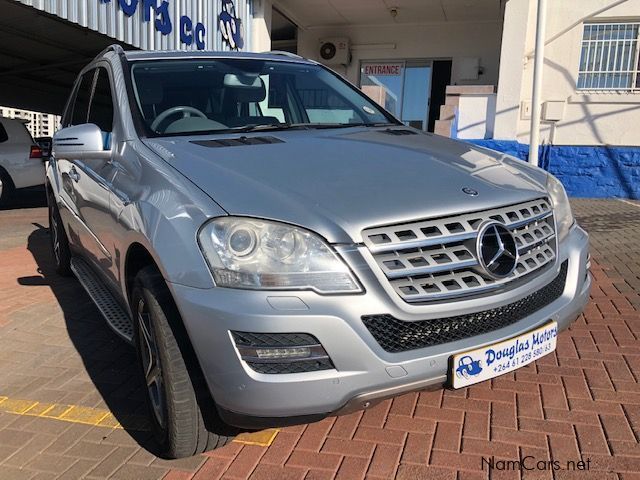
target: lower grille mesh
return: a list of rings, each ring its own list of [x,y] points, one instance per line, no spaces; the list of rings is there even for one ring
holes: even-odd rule
[[[517,322],[543,308],[559,298],[564,290],[567,276],[568,260],[562,264],[559,275],[549,284],[532,294],[518,301],[498,308],[470,314],[429,320],[410,322],[400,320],[388,314],[362,316],[363,323],[383,349],[388,352],[396,353],[448,343],[483,334],[502,328]]]
[[[306,360],[284,363],[265,363],[247,362],[248,365],[254,370],[259,373],[266,374],[280,374],[303,373],[331,369],[335,368],[334,367],[330,359],[320,359],[318,360]]]
[[[264,347],[287,347],[305,345],[312,345],[320,343],[314,336],[304,333],[253,333],[249,332],[231,331],[235,342],[239,346]]]

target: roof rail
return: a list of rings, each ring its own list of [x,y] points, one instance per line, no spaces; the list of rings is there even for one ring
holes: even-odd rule
[[[113,44],[107,47],[97,55],[96,55],[95,59],[97,59],[109,52],[112,51],[118,55],[122,55],[124,54],[124,50],[121,45],[117,44]]]
[[[262,53],[274,55],[278,55],[285,56],[292,58],[300,59],[304,59],[305,58],[301,56],[290,52],[278,50],[273,50],[271,51],[262,52]]]

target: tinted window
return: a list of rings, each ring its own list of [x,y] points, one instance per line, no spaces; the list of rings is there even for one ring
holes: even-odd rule
[[[87,123],[89,106],[95,70],[91,70],[83,75],[78,89],[76,95],[74,104],[72,108],[71,125],[79,125]]]
[[[108,73],[106,69],[101,67],[98,70],[97,78],[89,112],[89,123],[95,124],[104,132],[113,132],[114,107],[110,81]]]
[[[0,143],[5,142],[8,140],[8,136],[6,131],[1,122],[0,125]]]

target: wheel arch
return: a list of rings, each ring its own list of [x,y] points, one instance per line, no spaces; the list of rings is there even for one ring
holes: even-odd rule
[[[133,242],[128,248],[125,258],[124,267],[124,283],[126,299],[129,305],[131,305],[134,283],[137,274],[143,269],[149,267],[155,268],[160,275],[162,273],[160,267],[153,256],[147,248],[138,242]]]

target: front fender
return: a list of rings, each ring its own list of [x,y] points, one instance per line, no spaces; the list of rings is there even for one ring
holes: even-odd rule
[[[166,198],[166,208],[159,208],[156,204],[149,202],[140,202],[127,208],[121,215],[120,221],[131,224],[132,228],[127,229],[124,242],[127,246],[127,253],[133,244],[140,244],[150,253],[165,279],[169,282],[196,288],[210,288],[214,286],[211,274],[197,243],[197,233],[201,226],[211,217],[196,208],[191,210],[178,202],[170,201],[173,194],[169,191]],[[122,255],[120,272],[124,272],[127,255]],[[126,280],[121,274],[123,285]]]

